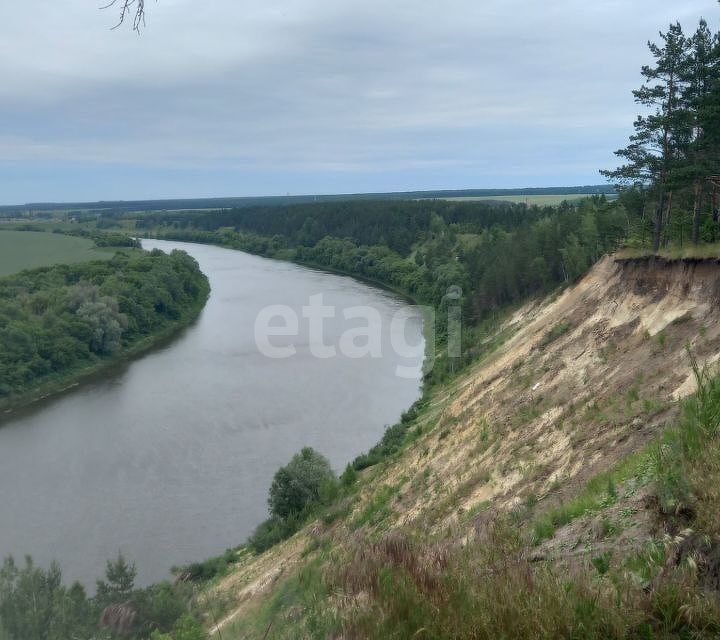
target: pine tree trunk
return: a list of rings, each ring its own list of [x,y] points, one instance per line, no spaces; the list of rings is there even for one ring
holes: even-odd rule
[[[667,207],[665,215],[663,219],[663,241],[662,243],[663,247],[667,247],[669,241],[670,231],[670,224],[672,211],[673,191],[670,191],[667,196]]]
[[[718,235],[718,231],[717,227],[720,214],[718,204],[718,186],[714,181],[712,184],[713,186],[710,201],[711,208],[711,212],[713,223],[712,227],[713,231],[713,241],[717,241]]]
[[[701,208],[703,193],[703,182],[701,178],[697,178],[694,183],[694,197],[693,220],[693,227],[692,238],[693,244],[697,245],[699,243]]]
[[[661,238],[663,226],[663,214],[665,206],[665,194],[663,190],[660,194],[659,200],[656,207],[653,249],[654,253],[658,252],[660,248]]]

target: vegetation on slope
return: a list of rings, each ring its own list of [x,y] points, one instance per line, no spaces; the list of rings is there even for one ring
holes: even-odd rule
[[[460,529],[450,527],[440,535],[428,535],[405,526],[374,538],[365,534],[352,537],[325,535],[309,546],[307,559],[276,586],[258,607],[248,609],[243,619],[223,629],[223,637],[324,638],[541,638],[716,638],[720,630],[719,526],[718,455],[720,444],[720,378],[697,367],[698,392],[683,403],[682,417],[648,448],[592,482],[578,504],[601,498],[607,503],[620,500],[623,483],[636,479],[651,487],[647,496],[659,528],[668,532],[629,551],[565,554],[558,558],[534,554],[531,537],[533,518],[523,515],[525,507],[484,520],[466,544],[459,544]],[[387,505],[397,493],[390,491]]]

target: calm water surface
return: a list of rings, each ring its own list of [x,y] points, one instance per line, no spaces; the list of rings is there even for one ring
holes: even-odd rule
[[[267,514],[266,495],[273,473],[303,446],[312,446],[328,456],[336,470],[378,441],[384,431],[419,395],[419,358],[401,358],[390,347],[390,319],[399,312],[409,318],[403,333],[408,344],[422,343],[421,317],[397,297],[353,280],[217,247],[162,241],[143,241],[146,248],[183,249],[195,257],[211,281],[212,295],[198,322],[167,345],[61,397],[28,411],[3,418],[0,427],[0,554],[31,555],[40,565],[58,559],[66,577],[90,584],[103,573],[105,560],[121,551],[137,563],[139,584],[165,578],[171,566],[202,559],[241,542]],[[342,333],[365,322],[343,320],[342,309],[368,304],[378,311],[383,337],[382,358],[315,358],[310,354],[309,333],[300,309],[321,292],[324,304],[337,307],[337,318],[325,320],[324,343],[337,345]],[[290,305],[300,317],[300,334],[294,338],[272,338],[273,343],[295,345],[295,357],[271,360],[260,353],[253,337],[256,317],[261,308],[276,304]],[[409,378],[396,376],[396,365],[415,367],[416,374]]]

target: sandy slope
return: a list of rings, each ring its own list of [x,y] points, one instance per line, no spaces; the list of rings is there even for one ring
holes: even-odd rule
[[[720,265],[715,261],[620,261],[606,256],[581,281],[557,297],[526,305],[509,319],[505,328],[513,336],[485,360],[432,398],[432,409],[424,418],[430,428],[393,463],[372,468],[350,516],[328,527],[317,523],[267,554],[244,563],[216,588],[234,603],[227,618],[213,628],[215,633],[237,618],[301,560],[303,547],[315,536],[327,537],[340,545],[367,538],[374,539],[389,529],[403,527],[427,535],[449,530],[474,532],[487,514],[533,499],[542,507],[574,495],[588,479],[646,443],[677,411],[677,400],[694,390],[687,345],[702,362],[714,362],[720,355],[720,322],[717,312],[720,295]],[[385,486],[392,486],[392,496],[381,519],[357,529],[352,521],[382,495]]]

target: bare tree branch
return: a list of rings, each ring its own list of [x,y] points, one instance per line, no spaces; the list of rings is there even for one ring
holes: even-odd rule
[[[145,0],[110,0],[109,3],[101,7],[101,9],[108,9],[114,7],[120,7],[120,17],[118,23],[111,29],[116,29],[132,18],[132,26],[133,30],[139,33],[141,28],[145,26]]]

